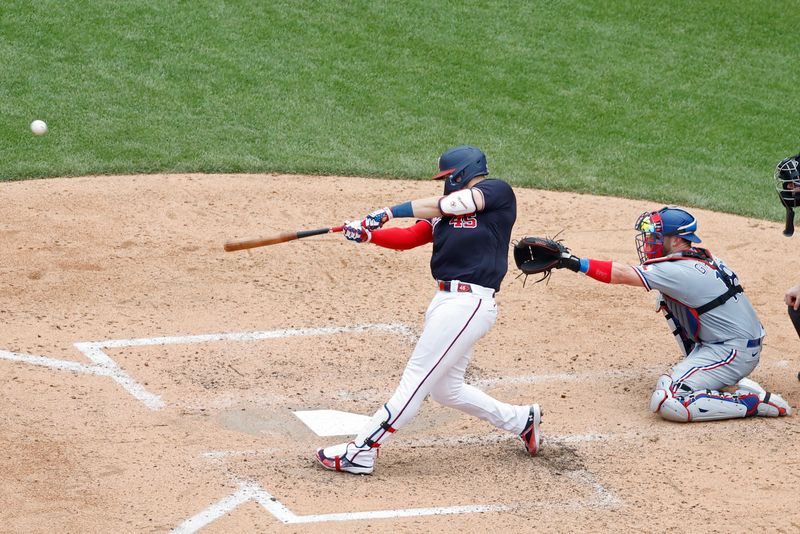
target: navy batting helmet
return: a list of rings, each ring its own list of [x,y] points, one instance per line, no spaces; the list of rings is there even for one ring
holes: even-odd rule
[[[478,148],[468,145],[460,145],[445,152],[440,156],[438,165],[440,172],[432,178],[445,180],[444,193],[448,194],[461,189],[475,176],[485,176],[489,173],[485,154]]]

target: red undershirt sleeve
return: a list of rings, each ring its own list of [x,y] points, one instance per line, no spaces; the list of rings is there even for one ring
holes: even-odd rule
[[[372,234],[371,243],[375,244],[382,247],[397,250],[406,250],[430,243],[432,242],[432,226],[430,222],[426,220],[421,220],[412,226],[403,228],[385,228],[373,231]]]

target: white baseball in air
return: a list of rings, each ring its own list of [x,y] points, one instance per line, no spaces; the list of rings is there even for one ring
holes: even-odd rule
[[[47,124],[41,120],[35,120],[31,123],[30,128],[34,135],[41,136],[46,134],[48,130]]]

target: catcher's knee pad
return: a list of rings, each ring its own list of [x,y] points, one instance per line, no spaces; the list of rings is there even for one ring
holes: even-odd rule
[[[662,374],[659,378],[654,392],[652,393],[650,401],[650,410],[655,413],[659,412],[664,402],[669,398],[673,397],[672,388],[672,381],[670,376]]]
[[[679,422],[687,422],[691,420],[691,416],[688,409],[678,398],[666,395],[660,396],[665,392],[662,390],[657,390],[651,398],[651,409],[664,419]],[[657,406],[653,405],[657,402]]]

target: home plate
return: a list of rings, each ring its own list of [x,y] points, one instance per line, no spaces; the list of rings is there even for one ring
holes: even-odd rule
[[[320,436],[356,435],[364,426],[370,418],[369,416],[335,410],[312,410],[310,411],[297,411],[293,412],[299,419],[315,433]]]

